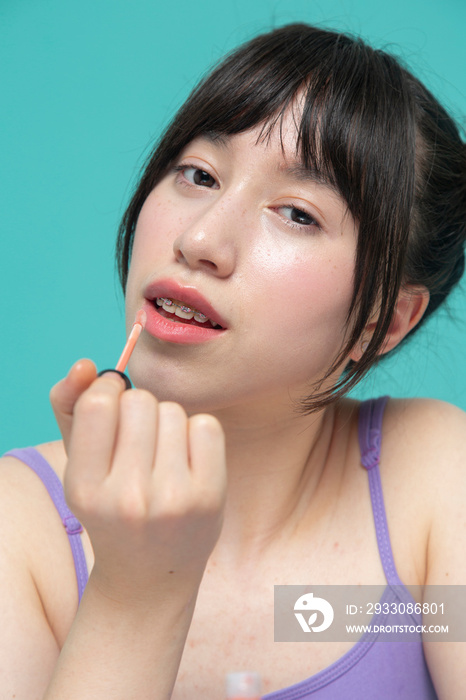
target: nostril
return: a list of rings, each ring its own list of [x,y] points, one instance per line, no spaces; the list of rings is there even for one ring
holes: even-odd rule
[[[173,250],[175,258],[178,262],[182,262],[185,261],[184,256],[180,249],[176,247],[175,249],[175,246]]]
[[[196,263],[197,266],[200,266],[213,272],[218,272],[218,265],[212,261],[208,259],[204,258],[199,258]],[[180,248],[175,248],[174,251],[176,260],[183,264],[189,265],[193,263],[193,260],[191,260],[190,256],[186,256]]]
[[[207,267],[209,270],[216,271],[218,270],[218,266],[216,264],[209,260],[205,259],[200,259],[199,262],[201,264],[205,267]]]

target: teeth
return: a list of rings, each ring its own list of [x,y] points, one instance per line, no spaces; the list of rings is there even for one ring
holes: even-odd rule
[[[181,318],[188,320],[192,319],[194,316],[194,311],[192,311],[189,307],[183,306],[179,306],[175,305],[175,315]]]
[[[156,299],[157,306],[162,306],[163,309],[168,312],[186,320],[193,319],[200,323],[205,323],[209,320],[207,316],[196,310],[168,298],[161,297]],[[211,320],[211,325],[215,328],[220,326],[212,321]]]
[[[177,307],[176,306],[170,299],[164,299],[162,304],[162,308],[166,311],[173,314],[175,313]]]

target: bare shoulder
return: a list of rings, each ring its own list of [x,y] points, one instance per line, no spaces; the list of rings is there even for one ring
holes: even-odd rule
[[[58,477],[62,480],[66,463],[66,455],[63,444],[61,440],[40,443],[33,448],[42,455],[56,473]],[[21,460],[8,454],[0,458],[0,478],[4,478],[18,470]],[[27,468],[27,472],[31,471]]]
[[[394,420],[396,426],[404,423],[406,427],[411,427],[414,429],[425,429],[428,425],[435,429],[442,424],[451,424],[455,428],[456,422],[466,421],[466,413],[454,405],[441,400],[426,398],[390,398],[387,404],[386,416]]]
[[[466,415],[462,410],[444,402],[431,400],[389,401],[384,429],[388,453],[389,467],[386,471],[386,481],[390,484],[389,493],[403,502],[397,513],[397,519],[403,523],[401,528],[396,520],[391,521],[397,536],[396,546],[403,556],[409,548],[412,557],[419,539],[412,536],[418,523],[421,523],[420,532],[425,534],[425,557],[416,560],[422,573],[420,577],[425,599],[444,604],[449,616],[441,622],[454,624],[455,630],[465,630],[466,612],[462,602],[466,585],[466,510]],[[460,643],[426,643],[424,647],[427,663],[440,698],[464,697],[464,667],[465,645]],[[400,498],[400,483],[409,485],[409,498]],[[411,513],[411,517],[403,521],[404,513]],[[392,466],[396,476],[391,479]]]
[[[8,533],[8,538],[0,538],[4,547],[14,548],[17,553],[21,552],[26,559],[29,571],[34,575],[38,575],[42,568],[39,564],[53,547],[67,543],[60,517],[42,481],[27,464],[19,457],[7,455],[0,459],[0,523],[3,532]],[[39,445],[35,448],[48,462],[60,479],[64,470],[64,463],[61,457],[61,444],[57,442]]]
[[[454,406],[440,401],[427,399],[390,399],[387,404],[383,421],[380,468],[383,496],[396,567],[401,578],[407,584],[425,585],[433,571],[433,561],[437,562],[436,579],[441,576],[440,571],[447,567],[446,561],[440,566],[440,559],[446,551],[443,544],[461,524],[466,500],[466,483],[464,466],[466,450],[466,414]],[[455,560],[456,554],[451,551],[449,559]]]
[[[9,571],[8,579],[2,581],[5,592],[16,578],[23,580],[22,590],[32,593],[20,604],[36,606],[38,619],[45,614],[44,625],[50,627],[56,640],[61,643],[77,607],[77,593],[72,554],[61,519],[43,483],[25,463],[13,456],[5,456],[0,459],[0,527],[4,535],[0,540],[0,559],[3,572]],[[49,463],[60,478],[64,470],[63,449],[60,442],[39,444],[36,448]]]
[[[76,596],[73,589],[72,558],[68,550],[61,521],[46,490],[40,480],[29,467],[13,456],[5,456],[0,459],[0,526],[2,533],[0,540],[0,663],[2,669],[2,691],[8,688],[9,696],[23,700],[42,697],[76,609]],[[55,448],[46,448],[45,453],[57,453]]]
[[[22,460],[20,456],[7,455],[0,458],[0,502],[2,506],[0,510],[0,517],[5,517],[7,513],[9,518],[14,516],[14,512],[30,511],[36,512],[36,506],[40,509],[41,505],[49,505],[48,500],[44,499],[44,488],[40,481],[34,473]],[[45,443],[35,448],[49,463],[60,478],[65,467],[60,458],[60,442],[56,443]]]
[[[406,443],[397,450],[408,452],[410,456],[416,455],[417,459],[413,460],[413,468],[418,477],[418,483],[424,483],[430,506],[430,522],[427,581],[431,583],[453,583],[466,584],[466,561],[463,556],[466,546],[466,513],[464,507],[466,500],[466,413],[454,406],[440,401],[418,400],[401,402],[399,407],[395,407],[395,417],[389,422],[388,431],[393,424],[394,435]]]
[[[466,413],[457,407],[442,401],[427,399],[393,399],[388,402],[383,426],[383,450],[390,458],[391,468],[396,469],[396,458],[404,466],[408,461],[412,470],[416,475],[419,471],[435,480],[436,474],[444,480],[447,472],[454,476],[463,465],[466,446]]]
[[[10,538],[14,538],[25,547],[43,528],[56,521],[57,517],[52,501],[41,481],[30,467],[18,456],[7,455],[0,458],[0,522],[4,521]],[[46,459],[61,481],[64,471],[65,462],[63,461],[61,442],[40,444],[35,449]],[[36,527],[31,527],[34,522]]]
[[[466,583],[466,566],[462,564],[466,547],[466,514],[463,506],[466,501],[466,414],[460,409],[443,401],[416,399],[412,400],[393,400],[388,403],[383,435],[381,469],[384,486],[400,521],[410,528],[420,527],[426,537],[426,564],[424,582],[437,583]],[[405,514],[411,521],[404,521]]]
[[[410,399],[408,400],[392,400],[388,402],[384,419],[381,468],[382,478],[386,481],[388,489],[399,494],[404,491],[404,504],[411,503],[411,511],[417,502],[427,518],[426,524],[430,529],[430,518],[436,517],[439,499],[453,503],[460,498],[466,498],[465,462],[466,448],[466,413],[454,406],[442,401],[426,399]]]

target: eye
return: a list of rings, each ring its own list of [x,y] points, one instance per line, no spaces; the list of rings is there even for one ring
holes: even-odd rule
[[[282,206],[277,209],[282,215],[292,223],[298,226],[306,227],[309,226],[315,226],[320,228],[319,224],[313,216],[302,210],[294,206],[291,205],[287,206]]]
[[[189,184],[202,187],[212,188],[216,188],[217,184],[215,179],[207,172],[191,164],[182,164],[174,168],[175,172],[181,173],[183,177]]]

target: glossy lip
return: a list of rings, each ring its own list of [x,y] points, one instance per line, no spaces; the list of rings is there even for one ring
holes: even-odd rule
[[[160,280],[149,285],[144,294],[145,298],[150,302],[154,302],[156,298],[162,297],[166,297],[178,300],[187,306],[196,310],[204,314],[207,318],[221,326],[223,330],[227,328],[227,323],[206,299],[192,286],[184,286],[173,280]]]
[[[194,344],[206,342],[224,334],[226,327],[226,322],[213,308],[198,291],[191,287],[185,287],[172,280],[163,280],[152,284],[144,291],[146,300],[143,308],[147,315],[145,331],[159,339],[168,342],[182,344]],[[206,315],[209,319],[222,326],[222,329],[207,328],[181,323],[162,316],[155,307],[155,300],[159,297],[167,297],[175,299],[192,308]]]

